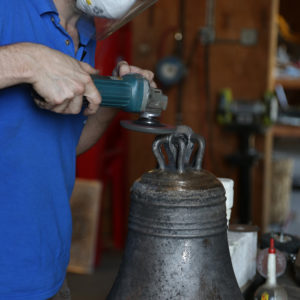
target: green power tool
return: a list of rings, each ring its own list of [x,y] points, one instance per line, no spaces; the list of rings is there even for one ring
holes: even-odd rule
[[[168,134],[174,131],[175,127],[160,123],[158,119],[162,111],[166,109],[168,100],[167,96],[164,95],[160,89],[153,88],[145,78],[138,74],[128,74],[122,77],[102,76],[97,75],[92,77],[95,85],[102,97],[102,101],[100,106],[118,108],[124,111],[134,113],[140,113],[140,117],[136,121],[127,120],[121,121],[121,125],[127,129],[141,132],[157,134]],[[45,100],[32,89],[32,94],[34,98],[44,101]],[[88,107],[88,102],[86,98],[83,101],[83,105]]]
[[[139,74],[128,74],[122,77],[93,76],[93,80],[102,97],[102,101],[100,106],[107,107],[115,107],[127,112],[136,113],[140,113],[138,120],[132,121],[127,120],[121,121],[121,125],[125,128],[136,131],[148,133],[161,134],[167,134],[174,131],[175,127],[163,124],[159,122],[158,118],[163,110],[166,110],[168,100],[167,96],[163,94],[161,90],[151,87],[148,81]]]

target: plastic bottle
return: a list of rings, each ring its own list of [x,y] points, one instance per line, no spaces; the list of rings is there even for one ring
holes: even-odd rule
[[[266,282],[256,290],[254,297],[254,300],[288,300],[288,298],[286,290],[282,287],[277,284],[276,273],[276,250],[274,246],[274,240],[272,237],[270,240],[270,245],[268,255],[268,273]]]

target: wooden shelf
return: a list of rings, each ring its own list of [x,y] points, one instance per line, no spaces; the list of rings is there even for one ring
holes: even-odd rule
[[[275,84],[279,84],[283,86],[284,88],[289,89],[300,89],[300,77],[279,77],[275,79]]]
[[[300,136],[300,126],[294,126],[277,124],[272,127],[272,133],[274,137],[278,137],[295,138],[299,138]]]

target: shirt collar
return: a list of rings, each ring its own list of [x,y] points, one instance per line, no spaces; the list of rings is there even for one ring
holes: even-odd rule
[[[77,24],[77,28],[80,36],[80,41],[83,45],[87,45],[90,40],[95,37],[95,28],[93,18],[85,17],[87,16],[83,16],[78,20]],[[55,5],[53,1],[54,0],[33,0],[34,4],[38,11],[41,16],[48,13],[54,13],[58,15],[58,13]]]
[[[95,38],[95,34],[96,32],[93,18],[90,18],[83,16],[78,20],[77,24],[77,28],[79,33],[80,38],[80,42],[85,45],[87,45],[90,40],[94,38]]]
[[[53,1],[54,0],[34,0],[33,2],[39,13],[41,15],[48,13],[54,13],[58,14],[56,7]]]

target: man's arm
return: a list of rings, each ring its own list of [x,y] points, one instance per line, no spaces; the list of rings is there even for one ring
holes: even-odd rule
[[[118,110],[111,108],[106,108],[100,107],[96,114],[89,116],[86,124],[82,132],[76,151],[78,155],[86,151],[95,144],[104,132],[115,115]],[[154,76],[153,72],[146,70],[141,69],[137,67],[128,65],[128,63],[122,60],[117,66],[113,72],[113,76],[119,76],[121,77],[129,73],[137,73],[141,75],[146,78],[149,82],[151,86],[156,87],[154,80],[153,82]]]
[[[31,66],[33,64],[31,56],[26,53],[31,49],[25,44],[13,44],[15,45],[4,46],[0,47],[0,89],[22,83],[29,83],[31,77],[32,79],[33,70]]]
[[[103,107],[98,110],[96,114],[89,116],[86,123],[84,127],[78,144],[76,150],[76,154],[79,155],[83,153],[93,146],[99,139],[105,131],[113,118],[117,114],[117,109]]]
[[[35,101],[41,108],[64,114],[76,114],[80,112],[82,107],[82,99],[84,95],[89,102],[89,106],[85,109],[85,114],[89,115],[93,114],[97,111],[101,101],[101,97],[90,76],[98,72],[89,65],[78,61],[60,52],[39,44],[27,43],[19,43],[0,47],[0,89],[22,83],[27,83],[31,84],[38,94],[46,100],[42,101],[35,99]]]

